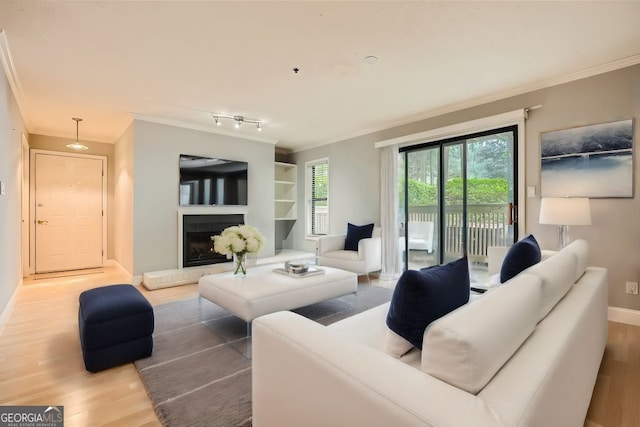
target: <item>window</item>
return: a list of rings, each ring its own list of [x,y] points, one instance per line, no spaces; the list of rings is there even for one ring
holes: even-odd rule
[[[306,163],[306,198],[307,202],[306,217],[306,230],[308,236],[324,235],[328,234],[329,217],[328,202],[329,191],[328,187],[329,169],[328,159],[321,159]]]
[[[489,246],[509,246],[517,240],[518,231],[513,210],[518,200],[517,171],[518,125],[506,127],[400,148],[399,180],[402,184],[399,211],[401,231],[405,238],[405,268],[417,269],[452,261],[465,255],[469,257],[472,276],[477,277],[486,270]]]

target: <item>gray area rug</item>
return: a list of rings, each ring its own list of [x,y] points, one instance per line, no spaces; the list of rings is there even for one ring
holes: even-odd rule
[[[246,336],[246,323],[215,304],[196,298],[155,306],[154,348],[152,357],[134,362],[152,400],[159,419],[166,426],[251,426],[251,361],[244,356],[249,346]],[[327,325],[389,301],[392,293],[390,289],[359,283],[357,295],[348,295],[298,309],[293,311],[322,324]],[[207,322],[200,322],[200,303],[203,317]]]

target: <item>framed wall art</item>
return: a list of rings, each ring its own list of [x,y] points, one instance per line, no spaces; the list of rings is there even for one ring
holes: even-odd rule
[[[624,198],[633,196],[633,119],[624,120],[541,133],[541,197]]]

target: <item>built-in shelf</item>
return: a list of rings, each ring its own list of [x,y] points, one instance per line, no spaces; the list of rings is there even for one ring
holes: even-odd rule
[[[275,175],[274,179],[275,191],[275,220],[296,220],[297,213],[296,206],[296,193],[297,171],[297,165],[280,162],[275,162]]]

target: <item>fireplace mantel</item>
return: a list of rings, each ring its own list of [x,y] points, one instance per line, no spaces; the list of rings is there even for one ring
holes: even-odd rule
[[[227,215],[232,214],[243,215],[244,221],[246,223],[246,216],[248,212],[248,207],[244,206],[182,206],[178,208],[178,248],[177,252],[178,260],[178,268],[181,269],[184,267],[183,262],[183,218],[186,215]]]

